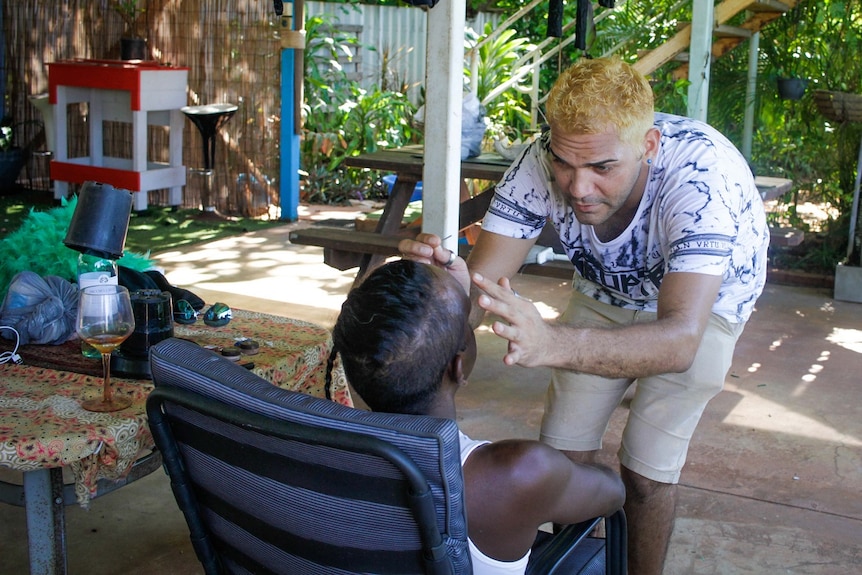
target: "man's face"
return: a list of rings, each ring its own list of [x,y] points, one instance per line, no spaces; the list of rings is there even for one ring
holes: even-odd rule
[[[616,134],[610,130],[600,134],[568,134],[558,129],[552,129],[550,143],[552,161],[551,166],[558,187],[573,210],[578,221],[585,225],[601,226],[624,207],[623,214],[634,213],[643,191],[643,182],[639,181],[644,161],[642,153],[633,146],[621,142]]]

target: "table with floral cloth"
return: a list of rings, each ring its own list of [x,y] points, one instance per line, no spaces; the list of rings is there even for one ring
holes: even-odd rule
[[[285,317],[233,309],[233,318],[225,327],[209,327],[200,319],[193,325],[175,325],[175,336],[192,340],[203,346],[213,347],[215,351],[246,339],[252,339],[259,344],[259,354],[242,356],[239,363],[254,362],[253,373],[277,385],[318,397],[324,397],[325,368],[331,346],[331,336],[329,331],[321,326]],[[337,367],[333,371],[331,395],[333,400],[352,406],[346,380],[342,370]]]
[[[77,501],[85,507],[95,494],[99,481],[122,479],[137,461],[153,449],[153,440],[146,424],[145,401],[153,386],[151,381],[111,377],[115,394],[133,398],[131,407],[114,413],[94,413],[83,410],[80,404],[83,399],[101,394],[101,377],[31,365],[27,365],[29,351],[25,345],[19,352],[26,365],[8,363],[0,366],[0,466],[23,472],[25,480],[25,503],[30,507],[26,476],[49,470],[70,469],[74,476]],[[191,340],[218,353],[222,347],[233,346],[236,341],[249,338],[259,343],[259,353],[240,357],[240,364],[254,362],[253,372],[279,386],[317,396],[323,396],[326,365],[331,344],[330,332],[323,327],[293,319],[234,309],[232,322],[216,329],[199,321],[194,325],[175,326],[175,336]],[[333,375],[332,398],[344,404],[352,405],[343,371],[337,365]],[[56,558],[50,572],[65,573],[65,557]],[[34,548],[31,540],[31,573],[40,571],[34,567]]]

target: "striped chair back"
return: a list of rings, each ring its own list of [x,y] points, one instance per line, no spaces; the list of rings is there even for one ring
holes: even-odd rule
[[[351,574],[355,573],[406,574],[471,574],[456,422],[429,417],[382,414],[353,409],[328,401],[276,387],[245,369],[189,341],[168,338],[150,349],[150,362],[155,389],[147,400],[147,412],[157,448],[161,450],[177,502],[187,519],[194,548],[207,573]]]

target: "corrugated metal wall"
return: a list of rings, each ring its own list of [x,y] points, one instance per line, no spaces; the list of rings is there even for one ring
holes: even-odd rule
[[[148,40],[148,58],[189,68],[188,105],[228,102],[240,105],[236,114],[222,130],[216,146],[216,180],[217,209],[228,214],[258,215],[262,206],[279,203],[279,191],[275,176],[279,173],[280,49],[272,3],[258,0],[139,0],[145,11],[139,19]],[[120,38],[125,34],[123,22],[106,0],[3,0],[6,53],[8,112],[18,121],[42,118],[27,97],[48,91],[48,62],[77,58],[118,59]],[[204,166],[200,135],[188,120],[183,133],[183,164],[191,168]],[[77,155],[88,155],[83,110],[71,112],[69,121],[70,149]],[[105,149],[113,148],[119,158],[130,150],[130,125],[118,124],[105,131]],[[150,126],[148,156],[157,161],[167,160],[167,140],[165,128]],[[34,187],[47,188],[47,161],[36,157],[18,180],[29,185],[28,176],[34,176]],[[198,207],[203,181],[190,172],[184,194],[184,207]],[[164,190],[149,193],[150,204],[167,204],[167,194]],[[22,127],[21,143],[33,138],[32,124]]]
[[[375,52],[361,48],[361,81],[364,87],[382,84],[384,59],[388,62],[389,82],[396,78],[395,84],[409,86],[408,95],[415,104],[420,99],[419,88],[424,82],[427,13],[420,8],[359,5],[355,7],[341,4],[312,1],[305,3],[306,13],[310,16],[325,15],[337,23],[361,26],[360,44],[377,47]],[[499,15],[479,13],[473,19],[466,22],[466,26],[481,33],[486,22],[498,23]]]

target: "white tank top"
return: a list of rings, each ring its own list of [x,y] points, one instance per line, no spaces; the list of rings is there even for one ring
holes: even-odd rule
[[[487,556],[480,551],[468,537],[468,542],[473,568],[473,575],[522,575],[526,572],[530,551],[519,560],[509,562],[496,560]],[[470,454],[478,447],[491,442],[487,441],[473,440],[459,431],[460,449],[461,462],[463,466]]]

